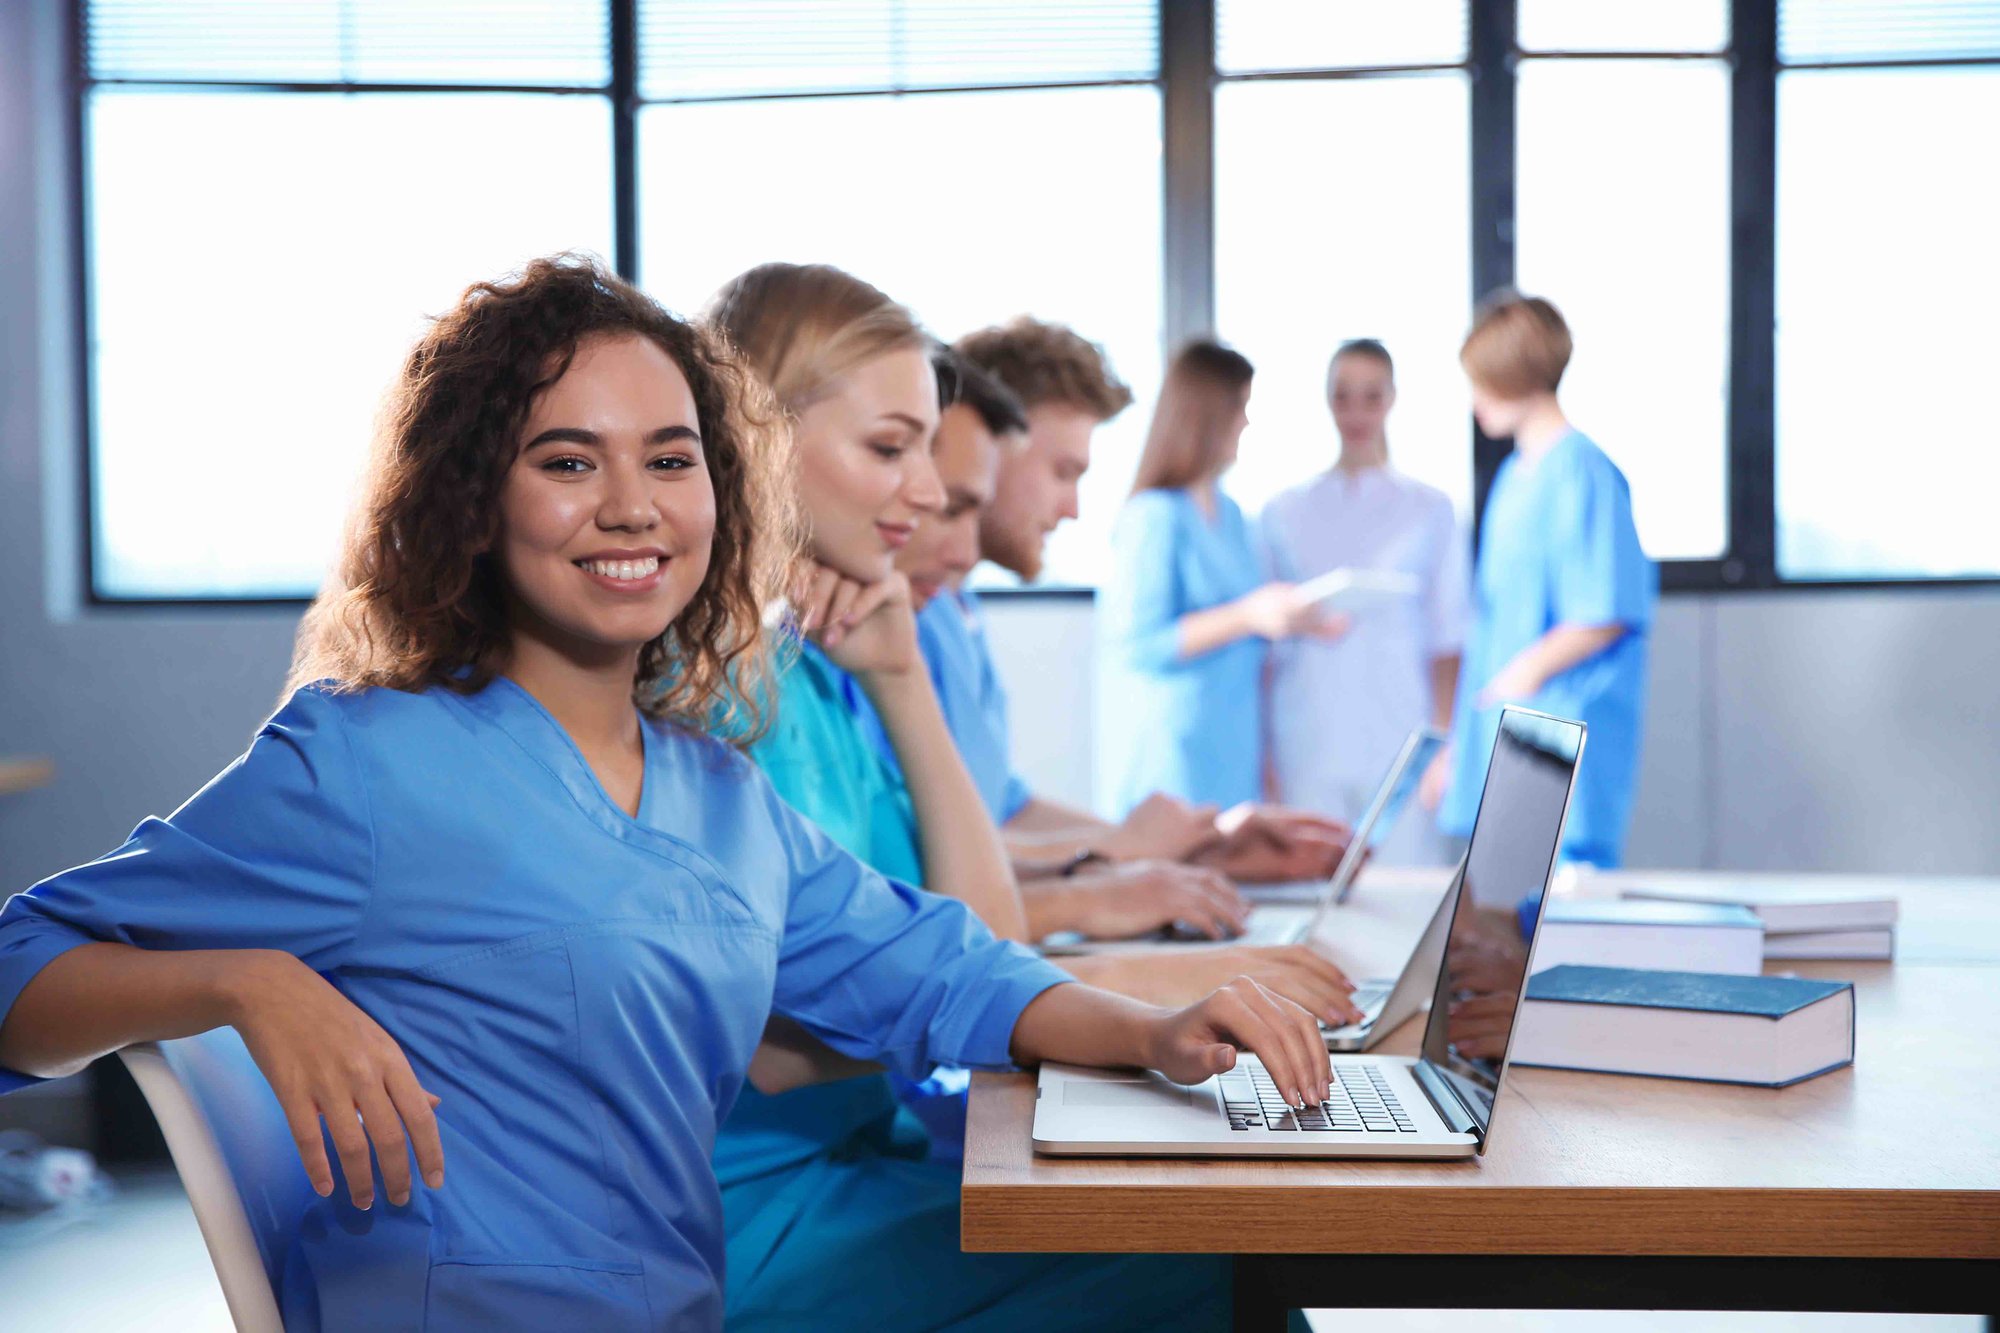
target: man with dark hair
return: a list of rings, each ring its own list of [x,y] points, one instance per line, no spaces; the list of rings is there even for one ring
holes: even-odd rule
[[[1069,328],[1023,317],[967,335],[953,347],[960,357],[988,373],[1020,400],[1028,425],[1026,443],[1001,458],[993,496],[979,522],[980,555],[1032,582],[1041,572],[1045,539],[1061,522],[1077,516],[1078,483],[1088,468],[1091,438],[1096,428],[1131,404],[1132,392],[1112,371],[1101,349]],[[1035,795],[1009,772],[1010,799],[996,812],[1018,866],[1061,867],[1073,874],[1088,863],[1145,860],[1198,861],[1240,880],[1292,880],[1328,873],[1344,848],[1344,840],[1327,835],[1323,821],[1278,809],[1245,804],[1222,814],[1155,793],[1115,825],[1084,811]],[[971,674],[968,689],[979,701],[985,740],[961,742],[1008,752],[1007,701],[986,646],[976,598],[961,592],[962,621],[946,669]]]

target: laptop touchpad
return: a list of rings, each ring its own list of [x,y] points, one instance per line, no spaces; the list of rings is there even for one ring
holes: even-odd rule
[[[1164,1081],[1134,1080],[1125,1082],[1075,1081],[1065,1083],[1063,1101],[1066,1106],[1143,1108],[1189,1105],[1191,1096],[1190,1089]]]

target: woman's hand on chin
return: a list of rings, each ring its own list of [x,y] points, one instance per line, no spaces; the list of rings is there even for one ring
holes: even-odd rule
[[[823,564],[813,563],[802,596],[796,599],[800,630],[823,649],[836,665],[860,678],[902,675],[922,668],[907,577],[897,571],[876,582],[863,584]]]
[[[400,1046],[376,1022],[298,958],[276,950],[244,950],[229,979],[231,1020],[278,1098],[315,1191],[330,1195],[334,1182],[324,1148],[321,1119],[332,1139],[355,1206],[366,1209],[373,1201],[370,1143],[391,1203],[407,1204],[412,1188],[409,1159],[412,1146],[420,1169],[432,1189],[443,1184],[443,1154],[433,1110],[439,1100],[420,1086]]]

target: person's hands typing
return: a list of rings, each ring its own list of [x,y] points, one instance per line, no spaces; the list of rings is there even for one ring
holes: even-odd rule
[[[1352,1001],[1354,985],[1341,968],[1306,945],[1258,946],[1235,945],[1199,948],[1169,948],[1117,956],[1114,987],[1157,1004],[1184,1006],[1242,976],[1300,1005],[1333,1027],[1361,1020],[1362,1012]]]
[[[1049,881],[1067,897],[1062,926],[1094,939],[1120,939],[1141,936],[1179,922],[1209,939],[1227,939],[1242,934],[1250,907],[1229,879],[1214,869],[1151,860],[1119,863],[1079,873],[1062,881]]]
[[[1105,855],[1121,860],[1138,859],[1185,860],[1217,844],[1224,836],[1216,825],[1218,807],[1211,805],[1193,805],[1165,793],[1155,792],[1136,805],[1116,829],[1099,841],[1099,848]]]
[[[1145,1063],[1178,1083],[1192,1084],[1235,1067],[1241,1052],[1255,1053],[1288,1103],[1296,1107],[1320,1105],[1328,1093],[1332,1067],[1316,1020],[1307,1010],[1247,976],[1232,980],[1194,1004],[1156,1019],[1149,1034]]]
[[[1330,875],[1347,849],[1351,831],[1344,822],[1287,807],[1245,802],[1220,815],[1215,823],[1223,838],[1199,858],[1237,880],[1248,882],[1278,882],[1319,879]]]

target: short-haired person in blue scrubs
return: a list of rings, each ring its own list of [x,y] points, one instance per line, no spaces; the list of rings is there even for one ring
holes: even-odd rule
[[[287,1330],[717,1329],[722,1322],[722,1221],[710,1152],[773,1011],[843,1054],[920,1073],[939,1063],[991,1067],[1049,1059],[1152,1067],[1189,1082],[1256,1050],[1296,1101],[1322,1097],[1329,1071],[1311,1015],[1248,981],[1175,1012],[1082,986],[981,926],[961,904],[884,879],[786,806],[748,760],[704,731],[717,713],[755,714],[766,602],[789,580],[786,433],[727,352],[592,261],[565,256],[473,288],[418,341],[393,392],[339,572],[305,619],[289,697],[240,758],[167,819],[147,819],[114,854],[43,881],[0,910],[0,1088],[67,1073],[120,1046],[235,1026],[273,1088],[315,1190],[293,1224],[280,1303]]]
[[[1438,823],[1447,834],[1470,835],[1502,704],[1518,703],[1587,724],[1590,740],[1576,782],[1560,854],[1567,861],[1611,868],[1619,865],[1631,809],[1646,694],[1647,639],[1657,597],[1657,570],[1640,547],[1627,479],[1602,449],[1566,419],[1556,393],[1572,351],[1571,335],[1558,309],[1544,299],[1502,291],[1483,303],[1460,352],[1480,427],[1489,437],[1515,441],[1492,484],[1483,517],[1474,581],[1473,610],[1449,746],[1426,776],[1425,800],[1442,803]]]
[[[1117,819],[1155,790],[1189,801],[1225,807],[1258,800],[1264,792],[1265,678],[1269,641],[1316,633],[1326,625],[1290,584],[1265,582],[1265,562],[1241,510],[1218,483],[1235,461],[1246,418],[1254,368],[1242,355],[1217,343],[1198,340],[1179,351],[1168,368],[1132,490],[1114,531],[1112,568],[1099,593],[1098,749],[1096,759],[1099,807]]]

